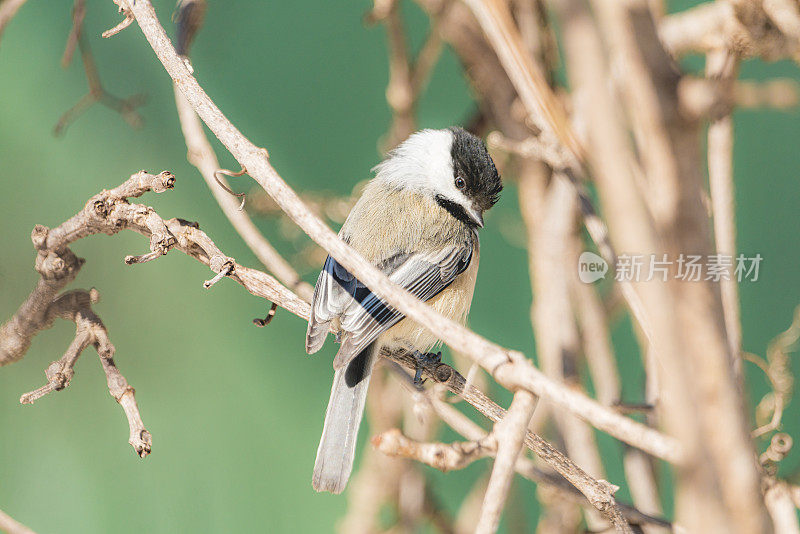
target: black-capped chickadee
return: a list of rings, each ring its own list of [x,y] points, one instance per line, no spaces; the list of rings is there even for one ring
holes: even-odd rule
[[[483,213],[497,202],[502,186],[497,170],[483,142],[460,127],[441,130],[423,130],[412,135],[374,168],[376,176],[370,181],[342,227],[339,236],[394,281],[447,317],[464,323],[471,304],[479,259],[478,228],[483,227]],[[331,327],[341,345],[333,363],[335,374],[313,474],[313,487],[318,491],[342,492],[349,478],[354,459],[356,441],[371,373],[381,348],[404,348],[423,358],[438,342],[437,336],[389,306],[329,256],[316,283],[307,333],[306,350],[312,354],[321,348]]]

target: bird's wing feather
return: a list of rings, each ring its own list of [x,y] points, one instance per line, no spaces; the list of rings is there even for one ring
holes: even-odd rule
[[[358,280],[330,256],[328,256],[319,275],[312,298],[306,342],[306,350],[310,354],[318,351],[324,343],[329,330],[329,325],[332,320],[341,316],[354,300],[364,299],[369,290]]]
[[[338,317],[344,334],[342,345],[334,361],[334,369],[341,368],[382,333],[405,317],[377,296],[333,259],[329,257],[318,280],[314,295],[307,347],[318,348],[324,340],[312,339],[312,335],[319,330],[318,325],[324,323],[326,333],[328,322]],[[393,281],[423,301],[431,299],[447,287],[469,266],[473,253],[472,239],[432,252],[399,252],[377,266]]]

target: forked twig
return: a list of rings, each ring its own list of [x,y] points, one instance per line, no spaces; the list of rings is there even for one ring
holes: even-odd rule
[[[176,52],[157,19],[151,3],[147,0],[138,0],[133,4],[128,4],[136,17],[138,24],[162,63],[194,109],[214,133],[256,180],[306,233],[347,269],[367,285],[379,296],[408,317],[435,331],[442,340],[477,361],[494,375],[500,384],[510,389],[527,389],[538,395],[547,397],[563,408],[577,412],[592,424],[626,441],[635,441],[637,445],[660,457],[680,462],[683,452],[677,440],[622,416],[592,400],[588,396],[553,381],[544,376],[520,353],[502,348],[437,313],[428,306],[401,289],[345,243],[313,213],[280,177],[261,148],[253,144],[236,129],[202,89],[188,68],[186,63]]]
[[[232,199],[215,187],[215,183],[222,181],[225,186],[227,182],[215,173],[220,167],[214,150],[208,140],[201,121],[179,89],[174,87],[175,101],[182,132],[188,149],[187,158],[200,172],[223,212],[244,241],[266,268],[291,290],[296,292],[304,300],[309,301],[314,289],[301,278],[296,269],[287,261],[280,254],[262,234],[253,222],[248,213],[232,204]],[[206,7],[206,0],[181,0],[177,6],[174,16],[177,27],[177,51],[188,61],[190,47],[203,23]],[[227,192],[231,188],[222,186],[223,192]]]
[[[54,128],[54,134],[58,136],[63,135],[69,125],[96,103],[100,104],[120,114],[123,119],[134,129],[142,128],[143,119],[136,110],[146,102],[146,96],[140,93],[123,99],[110,94],[102,85],[94,59],[83,31],[83,20],[85,16],[85,0],[75,0],[73,11],[73,25],[69,35],[62,59],[62,67],[66,67],[71,60],[76,46],[79,51],[90,91],[60,117]]]
[[[125,17],[124,19],[111,29],[105,31],[101,34],[103,38],[109,38],[119,33],[126,28],[131,25],[135,18],[130,9],[125,6],[124,0],[114,0],[114,3],[118,5],[118,9],[119,13],[123,13]]]

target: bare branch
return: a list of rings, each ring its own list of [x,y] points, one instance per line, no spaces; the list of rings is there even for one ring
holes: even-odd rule
[[[40,330],[50,327],[52,317],[48,318],[48,309],[59,291],[73,280],[84,261],[78,258],[69,250],[68,245],[78,239],[97,233],[114,234],[129,224],[150,235],[152,231],[146,224],[156,225],[150,208],[129,204],[126,199],[132,197],[138,197],[148,191],[159,193],[172,188],[175,180],[173,175],[165,171],[156,176],[142,171],[133,175],[120,186],[110,191],[104,191],[89,199],[82,211],[54,229],[38,225],[34,228],[31,237],[37,253],[36,268],[41,277],[35,289],[13,317],[0,328],[0,365],[11,363],[21,358],[27,350],[31,340]],[[151,240],[152,251],[170,246],[170,237],[163,232],[157,232]]]
[[[490,534],[497,531],[510,487],[518,457],[521,451],[524,439],[527,433],[527,427],[535,409],[537,400],[532,394],[526,391],[519,391],[515,395],[511,405],[505,417],[495,425],[491,438],[497,442],[497,450],[494,464],[485,495],[475,533]]]
[[[65,50],[62,56],[61,63],[62,68],[66,68],[71,61],[78,44],[81,33],[86,12],[85,0],[75,0],[72,13],[73,24],[67,39]]]
[[[68,292],[56,297],[56,293],[73,280],[84,261],[73,254],[67,246],[78,239],[97,233],[113,234],[125,227],[140,226],[150,232],[157,227],[151,208],[129,204],[126,198],[140,196],[147,191],[162,192],[173,187],[174,177],[168,172],[152,175],[143,171],[135,174],[115,190],[101,192],[90,199],[82,211],[58,227],[50,229],[37,224],[31,237],[37,251],[36,268],[41,277],[36,287],[14,316],[0,328],[0,365],[11,363],[23,357],[35,335],[43,329],[50,328],[57,317],[73,321],[76,325],[76,335],[65,354],[49,366],[46,372],[47,384],[21,397],[20,402],[24,404],[32,403],[48,393],[65,389],[74,373],[73,368],[82,351],[90,345],[96,348],[108,380],[109,392],[123,408],[130,426],[130,443],[140,457],[145,457],[151,451],[151,437],[143,425],[134,396],[134,392],[113,362],[114,349],[105,327],[90,305],[100,300],[97,290]],[[163,254],[175,242],[161,222],[164,232],[152,232],[151,247]]]
[[[93,289],[88,292],[80,290],[63,293],[51,305],[47,313],[53,316],[74,321],[76,325],[76,336],[64,356],[50,365],[46,372],[48,383],[40,388],[24,395],[20,399],[21,404],[30,404],[50,392],[62,390],[68,385],[74,373],[73,368],[82,351],[89,346],[95,346],[107,377],[109,392],[122,407],[127,417],[130,429],[129,442],[140,457],[144,458],[151,452],[152,444],[151,434],[144,428],[134,395],[134,390],[117,368],[113,359],[115,349],[109,340],[106,328],[100,319],[91,308],[91,304],[99,301],[99,293]]]
[[[179,89],[175,86],[175,100],[182,131],[187,145],[187,158],[200,172],[221,208],[235,229],[265,267],[290,289],[296,292],[303,300],[310,301],[314,289],[302,280],[296,270],[286,261],[260,232],[247,213],[237,209],[236,202],[224,189],[229,185],[224,178],[217,178],[216,173],[220,167],[217,157],[204,132],[201,122]],[[188,54],[190,44],[202,24],[205,2],[185,2],[179,6],[178,19],[183,53]]]
[[[800,17],[797,6],[785,0],[767,0],[763,2],[753,2],[745,0],[707,2],[681,12],[664,17],[660,22],[659,35],[666,49],[675,57],[695,52],[706,53],[728,48],[738,56],[744,58],[757,56],[772,61],[783,58],[798,59],[798,31],[800,27]]]
[[[522,476],[534,482],[554,488],[558,491],[560,498],[567,498],[571,501],[586,506],[593,506],[583,494],[573,485],[564,478],[548,471],[544,471],[535,465],[533,461],[521,455],[517,460],[516,471]],[[474,442],[480,442],[488,436],[487,432],[448,403],[435,397],[430,399],[433,409],[439,417],[457,432],[466,438]],[[623,503],[616,503],[621,511],[632,524],[641,524],[648,523],[662,527],[671,527],[670,523],[664,519],[645,514],[633,507]],[[527,447],[531,440],[526,440]]]
[[[658,375],[666,400],[658,408],[668,432],[679,437],[692,459],[686,470],[678,472],[677,518],[692,531],[720,528],[743,532],[759,532],[766,529],[767,516],[759,489],[759,477],[742,402],[733,374],[718,286],[708,283],[679,284],[673,277],[672,281],[636,284],[655,330],[654,359],[664,371]],[[644,0],[626,3],[594,2],[604,34],[608,36],[612,59],[620,68],[620,87],[633,130],[646,179],[639,185],[632,178],[598,174],[598,189],[618,248],[644,254],[662,253],[673,259],[685,253],[712,254],[707,212],[702,204],[703,192],[702,160],[697,141],[699,123],[680,114],[678,89],[682,75],[658,38],[650,9]],[[639,189],[646,194],[647,202],[633,198]]]
[[[497,440],[492,436],[488,436],[478,441],[446,444],[442,443],[422,443],[411,440],[403,435],[399,429],[393,429],[371,437],[371,444],[380,452],[387,455],[403,457],[424,463],[444,472],[462,469],[476,460],[494,455],[497,451]]]
[[[583,158],[582,151],[561,104],[553,93],[545,76],[538,66],[525,51],[507,6],[498,0],[466,0],[465,4],[471,9],[505,69],[527,111],[529,119],[541,133],[542,140],[553,152],[557,153],[572,166],[576,166]]]
[[[83,18],[85,14],[84,0],[77,0],[73,12],[73,27],[69,36],[62,61],[62,66],[67,67],[76,45],[80,52],[81,58],[89,87],[89,92],[85,95],[71,108],[62,115],[53,130],[56,136],[63,135],[69,125],[94,104],[98,103],[116,112],[133,128],[138,129],[143,125],[143,119],[136,110],[146,102],[145,94],[137,94],[123,99],[108,93],[102,85],[94,59],[82,30]]]
[[[786,482],[780,481],[774,481],[766,491],[765,496],[766,505],[773,522],[776,533],[785,534],[800,534],[800,525],[798,522],[798,518],[796,505],[792,498],[790,487]]]
[[[414,61],[410,56],[401,12],[399,0],[378,0],[366,19],[370,22],[382,21],[386,28],[388,40],[389,64],[389,80],[386,90],[386,99],[392,110],[392,124],[384,140],[384,148],[389,149],[393,148],[416,130],[416,107],[432,72],[437,63],[442,51],[442,40],[439,34],[438,27],[449,6],[449,2],[444,2],[441,16],[432,19],[430,31],[424,44]]]
[[[779,78],[762,82],[743,80],[738,81],[734,89],[735,104],[742,108],[759,108],[790,109],[796,107],[800,98],[798,84],[795,80]]]
[[[442,316],[395,284],[346,244],[309,210],[298,196],[280,177],[270,163],[263,149],[254,145],[237,130],[210,99],[189,71],[185,62],[178,56],[157,19],[151,4],[148,0],[137,0],[130,8],[159,59],[199,116],[248,172],[310,237],[379,296],[408,317],[424,325],[450,346],[468,355],[493,374],[500,384],[510,389],[523,388],[552,400],[558,405],[579,415],[598,428],[648,451],[655,456],[674,462],[679,461],[682,453],[676,441],[602,406],[582,393],[575,391],[549,379],[540,372],[519,352],[506,350]]]
[[[7,534],[36,534],[35,532],[24,525],[20,523],[4,512],[0,509],[0,530],[4,531]]]
[[[734,209],[733,172],[733,120],[730,109],[728,112],[713,119],[708,128],[708,160],[709,186],[713,212],[714,238],[717,254],[733,258],[736,254],[736,225]],[[728,276],[720,281],[721,298],[729,350],[733,360],[733,368],[740,388],[744,388],[741,352],[741,331],[738,286],[731,265],[728,269]],[[709,77],[720,81],[718,92],[723,94],[732,95],[738,73],[738,58],[725,49],[708,54],[706,70]]]
[[[617,524],[621,517],[613,495],[615,487],[604,481],[595,479],[537,434],[527,431],[524,438],[524,444],[583,494],[591,504],[613,524]],[[451,392],[461,397],[485,416],[496,423],[504,419],[507,412],[474,386],[468,386],[464,377],[447,364],[430,362],[421,363],[409,353],[403,350],[389,351],[384,348],[379,355],[398,363],[409,369],[422,369],[424,377],[429,378],[442,385]],[[466,423],[460,422],[454,428],[461,433]],[[473,435],[464,436],[473,440],[481,439]],[[463,432],[474,432],[468,428]],[[444,419],[452,426],[451,420]]]
[[[520,210],[527,229],[529,270],[533,296],[531,314],[539,362],[542,369],[551,378],[576,385],[580,383],[578,363],[579,346],[578,331],[570,295],[571,268],[578,263],[579,248],[583,247],[578,242],[578,199],[569,181],[562,179],[538,163],[526,160],[520,163],[519,196]],[[604,468],[591,428],[584,422],[542,401],[537,413],[546,408],[556,424],[560,441],[569,457],[594,477],[604,478]],[[591,531],[605,526],[606,522],[593,510],[586,510],[586,524]],[[537,429],[543,424],[543,415],[537,415]]]
[[[101,37],[106,38],[114,36],[132,24],[135,19],[132,13],[125,5],[125,0],[114,0],[114,3],[118,5],[119,10],[125,17],[122,21],[112,28],[103,32]]]
[[[666,48],[676,57],[697,51],[707,51],[724,48],[727,40],[725,36],[726,24],[733,23],[733,11],[729,2],[711,1],[663,18],[659,27],[659,35]]]
[[[6,27],[17,12],[27,0],[5,0],[0,3],[0,39]]]
[[[174,187],[175,179],[171,173],[163,172],[155,175],[140,171],[116,188],[103,191],[89,199],[82,211],[52,230],[38,224],[31,235],[37,252],[36,268],[41,277],[36,287],[14,316],[0,328],[0,366],[22,359],[36,333],[52,326],[55,318],[59,317],[76,322],[76,337],[63,356],[49,366],[46,372],[48,383],[20,398],[23,404],[32,403],[48,393],[65,389],[74,373],[73,368],[82,351],[90,345],[96,348],[107,377],[109,391],[125,412],[130,428],[130,442],[141,458],[150,453],[152,440],[142,422],[134,396],[134,391],[114,363],[114,347],[102,322],[90,306],[99,299],[98,291],[74,291],[55,296],[61,289],[74,279],[84,261],[73,254],[67,246],[81,238],[100,233],[111,235],[128,228],[150,238],[151,257],[155,258],[175,247],[206,264],[220,276],[227,276],[242,284],[253,294],[265,296],[296,313],[299,308],[307,317],[308,305],[267,275],[238,265],[233,259],[225,256],[197,226],[179,219],[163,220],[149,207],[130,203],[127,199],[138,197],[149,191],[159,193]],[[129,255],[127,263],[141,263],[142,259],[131,260]]]

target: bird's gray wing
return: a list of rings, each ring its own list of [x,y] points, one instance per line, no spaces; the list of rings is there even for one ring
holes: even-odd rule
[[[309,354],[317,352],[323,345],[329,331],[329,326],[331,321],[341,316],[354,300],[363,299],[369,290],[352,275],[330,256],[328,256],[318,278],[312,298],[306,341],[306,350]]]
[[[401,320],[404,316],[373,293],[359,280],[329,256],[318,279],[313,298],[306,345],[308,352],[314,352],[320,348],[327,334],[330,321],[339,317],[342,333],[342,345],[334,361],[334,369],[341,368],[386,330]],[[468,240],[431,252],[399,252],[377,265],[390,279],[424,302],[431,299],[451,284],[457,276],[466,270],[473,256],[473,239],[471,235]]]
[[[324,285],[339,286],[339,290],[328,290],[332,293],[345,292],[350,302],[339,315],[341,328],[344,333],[340,349],[334,361],[335,370],[343,367],[382,333],[401,320],[404,316],[381,299],[330,258],[325,265],[334,264],[324,271],[330,278]],[[431,299],[451,284],[457,276],[467,270],[473,255],[473,242],[471,238],[460,243],[445,247],[435,252],[399,252],[377,266],[393,281],[424,302]],[[346,300],[337,294],[335,302],[339,304]]]

